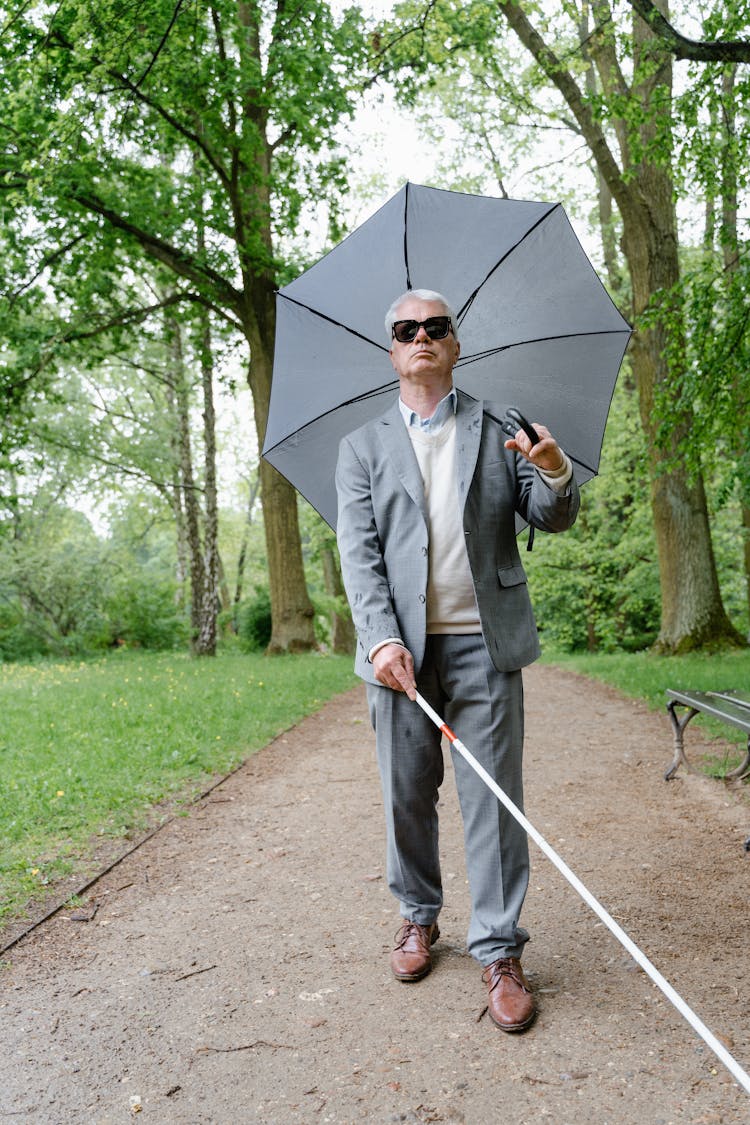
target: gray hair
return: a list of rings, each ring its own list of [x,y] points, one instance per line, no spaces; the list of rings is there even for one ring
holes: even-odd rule
[[[394,323],[398,318],[396,314],[403,303],[410,298],[439,303],[444,307],[445,315],[449,316],[454,337],[458,343],[458,328],[456,315],[446,298],[438,292],[426,289],[412,289],[407,291],[394,300],[387,312],[385,318],[385,327],[388,338],[392,339],[392,328]]]

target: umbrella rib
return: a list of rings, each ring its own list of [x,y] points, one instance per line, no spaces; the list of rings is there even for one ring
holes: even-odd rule
[[[538,343],[542,343],[572,339],[578,339],[591,336],[606,336],[622,334],[630,335],[630,328],[585,332],[576,332],[521,340],[461,357],[455,366],[461,367],[511,349]]]
[[[408,292],[412,287],[410,272],[408,249],[408,209],[410,184],[408,180],[405,186],[403,227],[404,227],[403,241],[404,261],[406,276],[406,288]]]
[[[308,305],[291,297],[279,290],[277,296],[309,312],[313,315],[333,325],[340,328],[367,343],[383,351],[389,351],[387,347],[372,340],[368,337],[354,329]]]
[[[542,223],[546,220],[553,211],[561,207],[560,202],[551,205],[514,245],[509,248],[506,252],[494,265],[466,301],[458,313],[457,318],[459,325],[473,303],[480,290],[502,264],[536,229]]]
[[[386,384],[362,394],[356,395],[323,412],[277,441],[274,445],[263,449],[262,454],[265,457],[295,436],[301,433],[309,427],[318,423],[326,417],[355,403],[364,402],[390,392],[398,388],[398,380],[392,380]]]

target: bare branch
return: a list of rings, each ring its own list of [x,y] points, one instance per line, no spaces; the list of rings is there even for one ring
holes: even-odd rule
[[[176,489],[182,492],[191,491],[199,494],[204,491],[202,485],[179,483],[159,480],[144,470],[130,468],[119,462],[99,454],[93,453],[89,447],[66,441],[44,432],[36,435],[45,443],[76,454],[85,459],[112,469],[122,474],[148,483],[160,489]]]
[[[201,134],[189,128],[158,102],[144,93],[137,84],[105,64],[97,56],[91,56],[91,64],[95,66],[104,66],[107,74],[124,89],[131,93],[133,97],[154,111],[181,136],[199,149],[226,189],[230,186],[229,176]],[[50,34],[51,41],[71,52],[74,50],[74,46],[59,30],[55,29]]]
[[[62,338],[64,342],[71,342],[94,338],[113,328],[127,326],[140,323],[159,310],[168,308],[183,302],[194,303],[201,303],[198,294],[178,292],[153,305],[125,310],[116,316],[99,320],[85,330],[76,331],[72,330],[64,334]]]
[[[242,295],[229,284],[223,276],[207,265],[197,263],[193,256],[166,242],[154,234],[134,224],[107,205],[95,194],[82,190],[77,192],[74,188],[71,194],[73,199],[87,209],[106,218],[111,225],[133,237],[150,256],[161,262],[177,275],[199,284],[210,283],[221,297],[221,303],[235,309],[240,307]]]
[[[632,7],[660,39],[674,57],[678,59],[708,62],[725,62],[746,63],[750,62],[750,40],[729,40],[697,41],[684,36],[672,26],[651,0],[629,0]]]
[[[171,19],[148,65],[139,79],[136,80],[135,87],[139,88],[145,80],[155,64],[168,39],[172,29],[179,15],[184,0],[177,0]]]
[[[622,214],[633,213],[634,206],[631,193],[627,190],[622,173],[602,131],[572,74],[544,41],[516,0],[498,0],[498,6],[509,25],[559,91],[579,124],[582,134],[589,146],[599,169],[619,207]]]
[[[10,296],[10,306],[14,304],[21,294],[28,290],[47,268],[73,248],[84,239],[85,235],[81,234],[71,239],[66,243],[58,248],[53,252],[47,255],[42,259],[33,275]]]
[[[20,18],[33,2],[33,0],[26,0],[17,11],[12,14],[8,20],[0,29],[0,37],[6,33]]]

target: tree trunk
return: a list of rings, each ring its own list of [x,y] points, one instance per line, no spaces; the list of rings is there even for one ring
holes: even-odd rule
[[[260,474],[259,467],[250,485],[245,525],[238,558],[235,590],[232,607],[233,611],[232,620],[233,631],[237,633],[238,621],[238,609],[242,596],[244,581],[244,573],[250,529],[253,521],[253,512],[260,485]]]
[[[174,360],[173,350],[174,346],[168,324],[165,336],[165,344],[169,358],[167,375],[164,381],[165,400],[168,410],[170,421],[169,441],[172,467],[170,484],[166,495],[174,519],[176,548],[176,577],[175,606],[184,611],[188,605],[189,555],[183,493],[180,484],[181,446],[181,432],[180,413],[178,409],[173,376],[169,369]]]
[[[171,506],[175,523],[176,547],[176,572],[177,588],[175,594],[175,605],[185,612],[188,606],[188,589],[190,568],[187,530],[182,494],[178,482],[175,486]]]
[[[205,498],[203,584],[201,594],[198,632],[194,647],[195,655],[214,656],[216,652],[218,607],[218,517],[216,467],[215,407],[213,393],[213,359],[211,349],[211,333],[207,310],[200,310],[201,327],[201,376],[203,395],[203,412],[205,475]]]
[[[168,326],[170,334],[171,369],[170,374],[177,412],[180,476],[180,481],[184,507],[190,578],[190,639],[191,651],[198,653],[201,628],[201,607],[205,583],[204,568],[200,529],[200,512],[193,470],[189,412],[189,395],[184,367],[181,328],[171,317]]]
[[[270,598],[272,610],[272,633],[267,652],[271,654],[309,651],[315,647],[314,626],[314,611],[306,586],[299,527],[296,490],[264,459],[260,461],[260,490],[263,513]],[[253,398],[258,447],[262,448],[268,416],[272,368],[272,350],[260,335],[253,331],[252,356],[249,383]],[[267,331],[273,340],[273,314],[266,318]],[[269,297],[272,303],[275,296],[270,292]]]
[[[676,315],[668,329],[662,317],[650,327],[637,327],[633,344],[633,358],[642,424],[648,440],[651,497],[658,556],[662,601],[661,626],[656,646],[660,651],[677,653],[741,640],[727,617],[722,603],[710,531],[707,500],[702,475],[692,478],[677,463],[677,450],[691,423],[688,413],[672,421],[668,434],[660,434],[659,396],[678,384],[683,372],[667,359],[668,330],[673,340],[682,332],[680,315]],[[634,168],[633,188],[639,198],[639,221],[626,223],[623,244],[631,275],[635,318],[637,326],[656,293],[673,291],[679,280],[678,236],[671,168],[665,160],[643,158]],[[657,91],[672,93],[671,56],[663,55],[658,71],[653,71],[653,36],[641,19],[634,17],[634,64],[643,64],[646,53],[652,62],[647,79],[633,91],[639,101],[647,106]],[[640,125],[639,139],[645,154],[665,129],[663,116],[651,112]],[[673,347],[671,355],[682,354],[683,349]]]
[[[261,5],[238,0],[237,10],[240,33],[238,48],[246,83],[243,101],[243,115],[257,141],[253,145],[253,164],[246,167],[244,177],[238,178],[232,197],[243,282],[239,314],[251,349],[248,381],[252,395],[259,451],[263,446],[269,408],[275,336],[275,281],[272,236],[272,213],[270,193],[272,149],[268,136],[268,99],[257,83],[265,65],[261,40]],[[295,489],[266,462],[261,460],[260,477],[272,617],[272,636],[267,650],[270,654],[307,651],[315,647],[313,621],[314,611],[306,588]]]
[[[355,646],[355,633],[353,623],[350,616],[346,613],[339,613],[335,608],[332,612],[331,627],[332,652],[344,654],[353,654]],[[327,594],[332,598],[343,600],[345,595],[341,574],[333,547],[329,546],[324,546],[321,551],[321,557],[325,589]]]
[[[225,567],[220,552],[217,552],[217,569],[218,585],[217,590],[218,594],[220,611],[224,613],[230,611],[232,607],[232,603]]]
[[[750,610],[750,507],[743,505],[742,510],[742,516],[744,543],[744,548],[743,552],[745,573],[746,587],[748,606]],[[750,640],[750,629],[748,638]]]
[[[598,222],[601,235],[604,266],[611,295],[616,304],[622,299],[623,280],[620,265],[616,236],[612,192],[601,170],[596,164],[595,171],[597,185]],[[588,96],[593,99],[599,95],[599,84],[595,67],[588,46],[591,29],[589,23],[590,14],[588,5],[583,5],[579,15],[579,35],[582,46],[582,55],[586,63],[585,76],[585,85]]]
[[[734,150],[736,130],[736,122],[733,110],[734,100],[734,89],[737,67],[733,65],[725,68],[722,74],[722,86],[724,109],[722,120],[724,132],[721,171],[721,245],[725,274],[729,279],[739,271],[738,207],[738,188],[736,159]],[[750,508],[747,495],[743,495],[741,505],[743,544],[743,560],[749,619],[750,615]],[[741,462],[747,451],[741,447],[735,450],[735,455]],[[740,392],[736,387],[736,401],[743,401]]]
[[[268,648],[268,654],[309,651],[315,647],[313,620],[315,614],[306,588],[297,513],[297,499],[295,489],[264,459],[261,464],[261,489],[272,615],[272,633]]]
[[[684,427],[689,427],[689,417],[671,425],[668,434],[660,434],[657,399],[681,373],[670,367],[665,355],[667,340],[663,324],[637,328],[631,344],[632,364],[637,386],[641,421],[648,443],[651,500],[659,567],[662,606],[660,632],[655,646],[661,651],[678,653],[709,646],[739,643],[739,639],[725,612],[721,597],[711,538],[704,482],[700,474],[693,479],[676,462],[676,452]],[[670,290],[677,280],[677,247],[672,216],[671,179],[660,170],[652,168],[638,176],[636,182],[650,202],[650,228],[645,231],[626,226],[624,245],[633,288],[636,323],[654,295],[659,289]]]
[[[730,628],[722,607],[709,530],[707,507],[702,478],[691,483],[685,471],[671,462],[680,434],[673,426],[666,440],[660,437],[656,408],[658,395],[674,377],[665,356],[667,342],[664,324],[658,323],[650,327],[637,329],[632,340],[632,360],[638,393],[641,421],[648,440],[651,501],[658,556],[662,602],[661,625],[657,646],[662,651],[686,651],[716,639]],[[650,200],[649,227],[626,226],[624,247],[631,274],[636,322],[658,290],[670,291],[679,277],[670,178],[663,169],[641,167],[636,183],[639,190]]]

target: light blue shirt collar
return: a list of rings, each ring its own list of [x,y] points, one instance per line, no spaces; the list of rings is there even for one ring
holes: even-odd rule
[[[429,434],[437,434],[451,415],[456,413],[457,405],[457,393],[454,386],[443,399],[439,402],[430,418],[421,418],[417,413],[406,406],[401,398],[399,398],[399,408],[407,427],[416,429]]]

